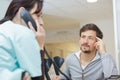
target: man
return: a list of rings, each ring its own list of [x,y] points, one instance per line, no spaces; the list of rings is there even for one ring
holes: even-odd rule
[[[114,61],[110,55],[106,52],[105,45],[102,40],[103,36],[103,34],[99,28],[94,24],[90,23],[91,24],[87,24],[83,26],[80,30],[79,37],[80,35],[79,41],[80,47],[80,51],[77,52],[73,54],[70,54],[66,59],[66,69],[65,74],[70,78],[73,80],[103,80],[111,76],[111,75],[115,75],[118,74],[117,71],[116,65]],[[53,80],[61,80],[61,79],[65,80],[67,79],[63,76],[59,77],[61,76],[55,76],[54,75]]]
[[[44,26],[42,18],[42,14],[41,10],[43,5],[43,0],[12,0],[5,15],[5,17],[1,20],[0,21],[0,80],[43,80],[44,78],[41,79],[40,76],[42,76],[42,71],[41,64],[42,66],[41,56],[41,52],[43,53],[44,46],[45,40],[45,33]],[[36,23],[37,25],[37,31],[35,31],[35,30],[30,22],[26,23],[30,26],[30,30],[27,26],[24,21],[21,17],[21,13],[23,10],[27,10],[30,14]]]

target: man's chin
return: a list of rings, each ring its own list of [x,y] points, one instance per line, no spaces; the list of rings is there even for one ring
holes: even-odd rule
[[[88,54],[92,52],[88,49],[81,48],[82,52]]]
[[[82,51],[87,54],[91,53],[91,51]]]

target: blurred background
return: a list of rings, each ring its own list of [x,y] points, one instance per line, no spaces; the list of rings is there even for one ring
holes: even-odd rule
[[[51,57],[58,56],[62,57],[64,58],[71,53],[75,52],[79,50],[79,46],[78,42],[79,38],[79,30],[84,24],[89,23],[94,23],[99,26],[99,27],[103,32],[104,36],[103,41],[105,42],[107,50],[107,52],[111,54],[116,61],[118,69],[120,70],[120,61],[119,56],[120,58],[120,51],[119,53],[120,47],[120,33],[119,28],[120,24],[119,22],[120,16],[119,12],[120,14],[119,4],[120,6],[120,0],[97,0],[99,1],[92,3],[86,1],[88,0],[44,0],[43,14],[43,18],[45,25],[45,29],[47,33],[46,45],[45,46]],[[1,0],[0,5],[0,19],[2,19],[11,0]]]

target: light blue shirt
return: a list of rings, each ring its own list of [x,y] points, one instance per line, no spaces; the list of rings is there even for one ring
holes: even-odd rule
[[[17,24],[16,24],[11,21],[8,21],[4,22],[4,23],[0,25],[0,80],[21,80],[21,75],[23,71],[28,71],[32,77],[38,76],[42,75],[41,70],[41,64],[40,49],[39,44],[37,42],[34,32],[27,27]]]

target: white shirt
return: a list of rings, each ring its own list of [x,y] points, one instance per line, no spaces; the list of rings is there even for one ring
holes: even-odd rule
[[[81,51],[80,51],[76,53],[75,54],[80,61],[80,55]],[[93,60],[91,62],[99,58],[101,56],[97,53]],[[84,69],[85,69],[86,66],[85,66],[81,64],[83,70]]]

